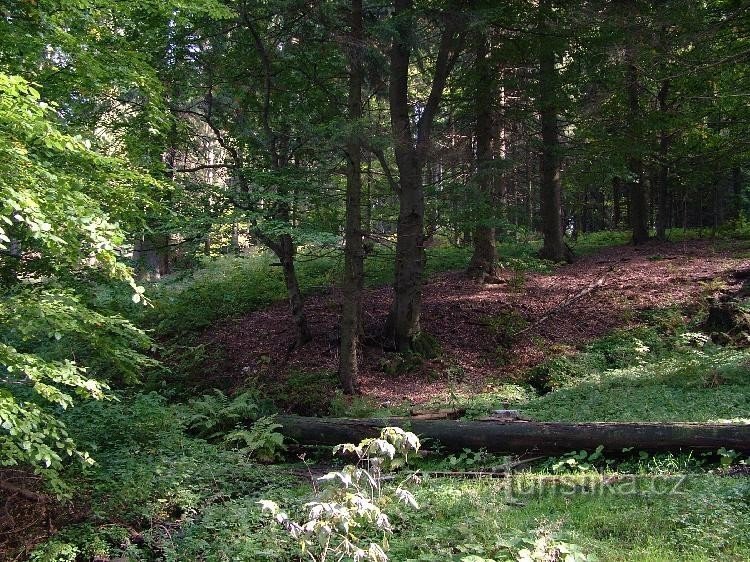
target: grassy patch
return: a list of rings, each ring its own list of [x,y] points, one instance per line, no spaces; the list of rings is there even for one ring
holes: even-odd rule
[[[651,477],[634,478],[618,485],[602,485],[602,477],[571,479],[565,482],[530,473],[511,482],[490,479],[474,481],[446,479],[429,480],[417,496],[423,508],[413,513],[404,511],[397,536],[391,540],[391,559],[407,562],[461,561],[472,555],[485,559],[516,560],[520,549],[545,536],[550,551],[558,544],[576,544],[584,553],[609,561],[741,560],[750,555],[750,515],[747,502],[750,486],[745,481],[701,476],[688,477],[681,485],[675,478],[656,481]]]
[[[582,379],[556,391],[531,400],[522,407],[524,413],[535,419],[546,421],[686,421],[699,422],[722,421],[750,422],[750,352],[712,348],[703,350],[686,350],[672,353],[669,357],[635,366],[588,374]]]

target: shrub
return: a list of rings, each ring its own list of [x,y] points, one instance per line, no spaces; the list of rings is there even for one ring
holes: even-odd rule
[[[385,477],[390,471],[406,464],[409,453],[419,451],[420,443],[416,435],[396,427],[386,427],[381,432],[379,438],[362,440],[359,445],[349,444],[338,445],[333,451],[354,455],[358,462],[354,465],[348,465],[339,471],[330,472],[317,480],[324,486],[315,500],[306,504],[307,521],[298,524],[273,501],[262,500],[258,503],[299,543],[300,555],[315,562],[325,562],[329,560],[342,560],[348,556],[355,561],[387,562],[387,543],[385,535],[392,532],[391,523],[384,509],[393,499],[415,508],[419,506],[406,485],[418,481],[413,473],[407,476],[394,487],[385,485]],[[383,535],[380,544],[370,539],[375,533]]]

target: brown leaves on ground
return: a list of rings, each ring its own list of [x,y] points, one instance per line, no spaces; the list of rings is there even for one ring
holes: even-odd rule
[[[640,247],[612,247],[546,274],[527,273],[521,287],[517,282],[481,286],[468,280],[462,272],[450,272],[431,277],[424,284],[422,328],[437,338],[442,347],[441,356],[406,374],[388,376],[381,369],[385,354],[376,345],[363,348],[360,377],[362,393],[386,404],[406,400],[421,402],[456,391],[479,391],[488,384],[514,380],[519,372],[542,361],[551,349],[578,346],[633,322],[637,311],[694,304],[722,283],[732,284],[731,271],[750,267],[750,259],[734,256],[731,247],[722,251],[709,241],[693,241],[682,243],[653,243]],[[340,292],[334,290],[329,294],[311,296],[304,302],[314,341],[288,353],[294,330],[286,303],[280,302],[266,309],[221,322],[205,332],[202,341],[223,355],[222,381],[214,381],[217,385],[237,387],[254,378],[259,384],[278,384],[289,371],[336,371],[338,359],[337,329],[340,311]],[[520,316],[531,324],[567,299],[605,277],[602,286],[555,312],[545,321],[525,333],[506,350],[498,329],[504,318]],[[364,301],[364,327],[367,337],[377,336],[383,325],[391,298],[391,287],[366,290]],[[504,272],[505,279],[512,278],[512,272]]]
[[[3,468],[0,473],[0,560],[24,560],[37,544],[56,532],[58,528],[71,523],[81,521],[88,515],[88,508],[75,502],[62,502],[45,492],[43,479],[29,470]]]

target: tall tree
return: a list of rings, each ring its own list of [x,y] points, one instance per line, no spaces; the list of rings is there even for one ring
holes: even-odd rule
[[[481,280],[493,280],[497,274],[497,256],[494,219],[497,204],[493,173],[492,131],[493,127],[494,89],[494,76],[489,59],[488,37],[481,30],[477,30],[475,40],[475,86],[474,90],[475,136],[475,176],[474,181],[476,188],[474,195],[476,205],[479,211],[478,223],[474,228],[472,235],[473,253],[467,270],[468,276]]]
[[[345,263],[342,295],[343,299],[341,326],[339,377],[343,390],[348,394],[354,394],[357,390],[358,368],[358,358],[361,328],[361,303],[364,280],[364,253],[362,219],[362,153],[361,130],[362,105],[364,32],[362,8],[362,0],[351,0],[350,19],[350,29],[346,48],[349,70],[348,114],[350,128],[345,150],[346,156],[346,209],[345,232]]]
[[[638,32],[637,23],[639,19],[634,18],[626,33],[625,40],[623,61],[625,74],[625,92],[626,96],[628,121],[624,132],[625,136],[629,177],[630,217],[632,232],[632,243],[638,245],[647,242],[649,238],[648,221],[648,199],[646,186],[644,180],[643,162],[641,154],[642,130],[642,123],[643,117],[641,111],[640,92],[641,88],[637,58],[635,37]]]
[[[412,0],[395,0],[393,16],[393,38],[390,53],[390,71],[389,100],[392,136],[397,167],[399,172],[398,193],[399,208],[395,263],[394,297],[385,330],[386,346],[401,351],[408,351],[421,330],[420,323],[422,284],[425,261],[424,244],[425,205],[422,173],[425,165],[434,120],[438,111],[448,77],[457,59],[460,46],[458,13],[442,13],[443,19],[437,54],[428,96],[417,115],[412,116],[409,95],[410,58],[413,46],[416,21]]]
[[[540,165],[541,174],[540,193],[543,240],[543,246],[540,251],[540,257],[558,262],[572,261],[572,253],[563,240],[562,215],[561,158],[561,149],[559,137],[559,101],[561,94],[557,68],[556,37],[552,30],[551,22],[553,14],[552,0],[540,0],[538,11],[538,34],[539,40],[538,51],[539,73],[537,102],[541,125],[541,137],[542,143]]]

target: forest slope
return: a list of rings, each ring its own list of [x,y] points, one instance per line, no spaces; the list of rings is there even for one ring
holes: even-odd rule
[[[460,391],[478,392],[495,383],[516,381],[522,372],[557,354],[569,354],[616,329],[637,326],[647,312],[675,307],[683,313],[697,312],[705,298],[720,288],[740,284],[731,273],[750,266],[747,243],[696,240],[677,243],[655,243],[643,247],[621,246],[608,248],[546,273],[504,270],[502,284],[480,285],[467,281],[461,271],[433,275],[424,285],[423,328],[437,339],[441,347],[437,357],[404,371],[376,346],[367,347],[363,357],[361,380],[363,394],[385,404],[407,399],[419,403]],[[338,360],[336,339],[340,294],[335,289],[306,299],[314,341],[289,353],[287,344],[293,340],[291,320],[284,302],[220,322],[206,330],[200,338],[209,348],[220,351],[219,363],[212,368],[223,380],[214,381],[222,386],[239,386],[249,379],[277,383],[291,372],[335,372]],[[364,304],[365,334],[377,335],[387,315],[391,287],[366,289]],[[555,313],[555,306],[603,278],[602,286]],[[509,336],[551,311],[551,317],[508,344]]]

